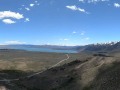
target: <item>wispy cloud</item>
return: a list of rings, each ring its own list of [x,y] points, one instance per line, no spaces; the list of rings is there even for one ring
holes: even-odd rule
[[[30,8],[26,7],[24,8],[28,11],[30,11]]]
[[[120,8],[120,4],[118,3],[114,3],[114,7],[119,8]]]
[[[63,38],[59,39],[59,40],[64,41],[68,41],[70,39],[66,38],[62,39]]]
[[[40,6],[39,5],[38,1],[35,1],[31,3],[29,5],[25,5],[23,4],[19,9],[19,10],[23,10],[26,9],[24,10],[30,11],[32,7],[36,6]]]
[[[27,18],[26,17],[25,22],[29,22],[30,20],[31,19]]]
[[[22,10],[31,11],[32,11],[32,8],[36,6],[39,6],[40,5],[38,1],[36,0],[32,2],[27,5],[26,4],[22,4],[21,7],[17,8],[22,11]],[[25,21],[23,22],[29,22],[31,20],[29,18],[25,18]]]
[[[26,44],[26,42],[22,42],[17,40],[12,40],[10,41],[6,41],[5,44]]]
[[[89,41],[90,39],[90,37],[85,37],[80,39],[83,41]]]
[[[110,1],[108,0],[88,0],[88,3],[92,3],[103,2]]]
[[[40,5],[38,1],[33,2],[36,3],[34,4],[39,6]]]
[[[35,1],[35,3],[38,3],[38,1]]]
[[[87,38],[83,38],[83,40],[90,40],[90,37],[85,37]]]
[[[2,22],[4,22],[6,24],[12,24],[16,23],[16,22],[10,19],[3,19]]]
[[[104,2],[108,2],[110,0],[79,0],[79,2],[86,3],[93,3]]]
[[[77,5],[73,5],[71,6],[67,6],[65,7],[74,11],[79,11],[84,13],[89,14],[86,10],[76,6]]]
[[[67,41],[70,40],[66,38],[62,40]]]
[[[84,39],[86,40],[90,40],[90,38],[88,37],[86,38]]]
[[[84,0],[80,0],[78,1],[84,3],[86,1]]]
[[[71,33],[75,34],[78,32],[74,31]]]
[[[81,35],[85,35],[85,31],[83,31],[79,34]]]

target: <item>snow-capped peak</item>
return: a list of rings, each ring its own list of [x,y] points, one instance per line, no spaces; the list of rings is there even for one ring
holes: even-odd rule
[[[114,45],[118,43],[120,43],[120,41],[116,41],[112,42],[114,41],[110,41],[108,42],[101,43],[91,44],[92,45]]]

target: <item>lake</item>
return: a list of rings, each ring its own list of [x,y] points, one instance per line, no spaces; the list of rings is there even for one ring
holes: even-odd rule
[[[60,50],[49,48],[38,47],[34,47],[22,46],[3,46],[1,47],[0,45],[0,49],[17,49],[22,50],[31,51],[44,52],[48,52],[61,53],[77,53],[77,51],[68,49],[69,50],[65,50],[61,49],[63,50],[58,49]]]

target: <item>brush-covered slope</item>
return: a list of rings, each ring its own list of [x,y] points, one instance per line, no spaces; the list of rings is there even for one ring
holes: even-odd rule
[[[58,67],[55,67],[47,70],[40,74],[34,76],[30,78],[24,77],[17,81],[13,81],[8,84],[9,83],[2,83],[0,82],[2,86],[3,86],[10,89],[11,90],[120,90],[120,57],[118,56],[110,56],[112,55],[106,56],[101,56],[97,55],[99,56],[90,56],[90,57],[83,60],[76,60]]]

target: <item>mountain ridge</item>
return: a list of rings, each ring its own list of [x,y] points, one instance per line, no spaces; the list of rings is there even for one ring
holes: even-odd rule
[[[92,44],[81,46],[67,46],[53,45],[24,45],[26,44],[21,45],[17,44],[19,45],[0,45],[0,48],[3,49],[7,48],[8,49],[17,49],[32,48],[37,48],[35,49],[42,48],[46,48],[54,50],[73,50],[78,52],[87,51],[111,51],[109,50],[113,51],[120,50],[120,41],[116,41],[118,42],[112,42],[100,43]]]

